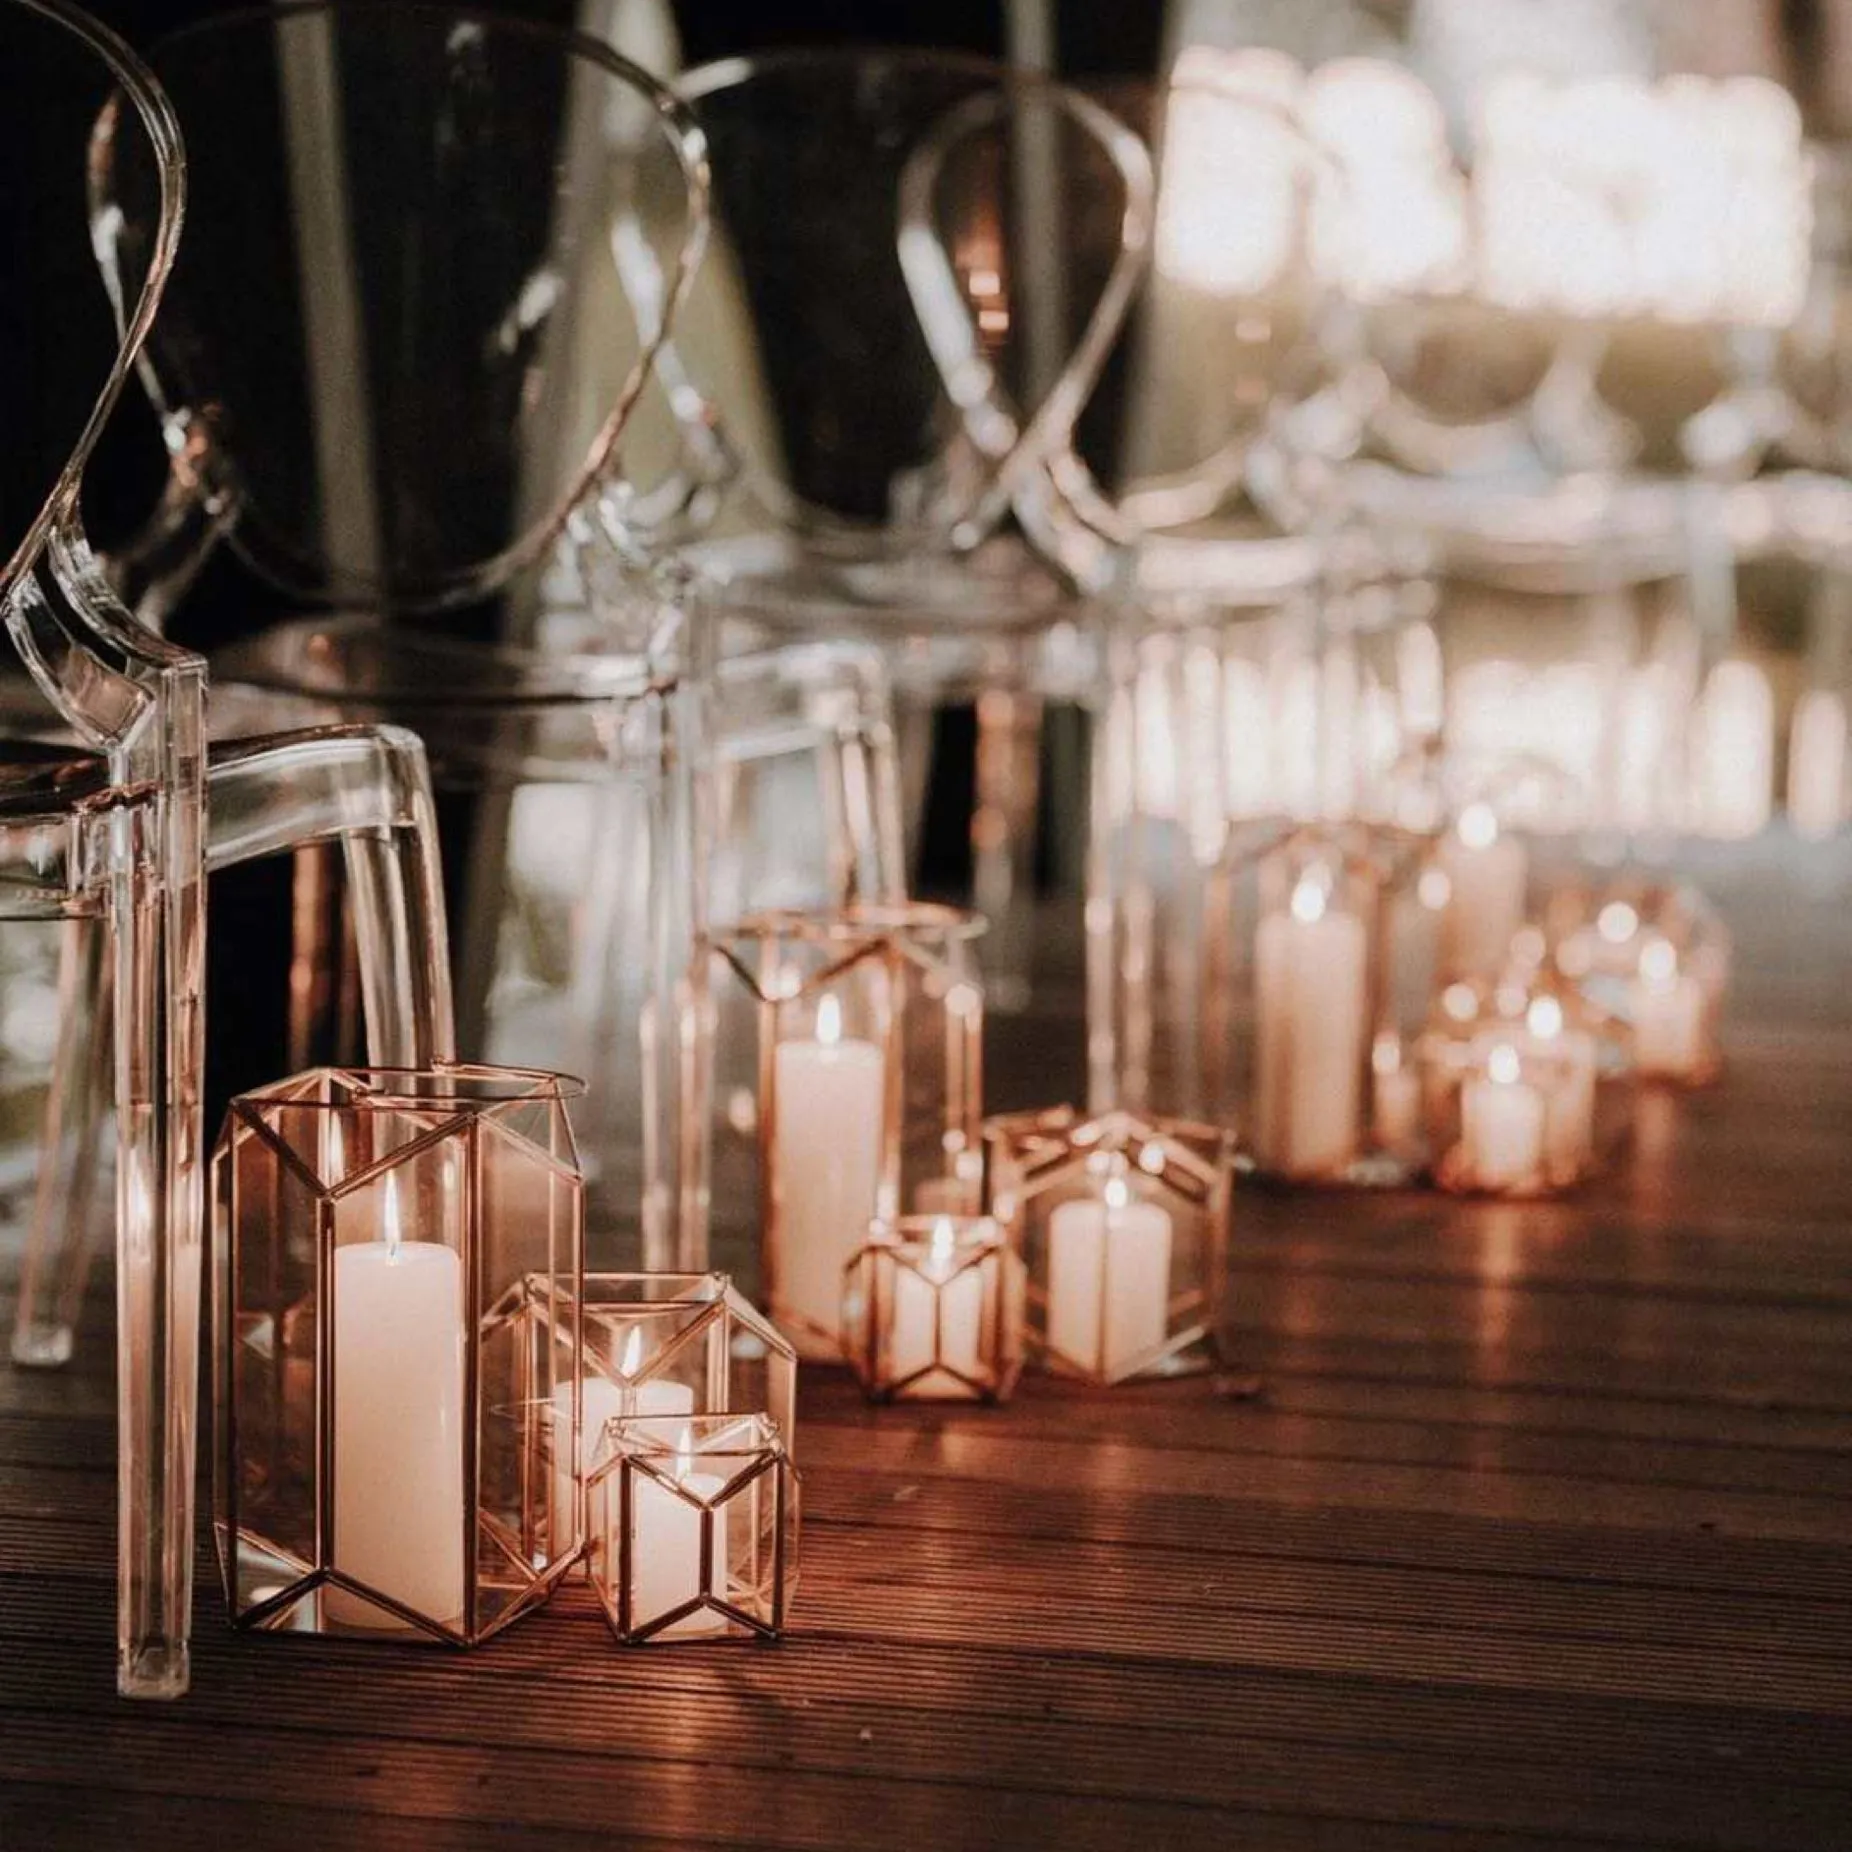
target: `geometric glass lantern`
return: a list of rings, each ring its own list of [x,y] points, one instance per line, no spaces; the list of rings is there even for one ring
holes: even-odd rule
[[[1234,1140],[1225,1130],[1117,1112],[1082,1120],[1069,1107],[987,1121],[993,1214],[1028,1265],[1028,1335],[1045,1368],[1102,1384],[1204,1370],[1214,1363],[1224,1286]]]
[[[555,1327],[565,1344],[580,1346],[580,1374],[568,1375],[564,1350],[552,1410],[554,1539],[561,1544],[578,1529],[583,1479],[608,1423],[618,1418],[762,1411],[776,1423],[788,1449],[794,1432],[797,1358],[790,1343],[738,1293],[727,1276],[715,1273],[585,1274],[575,1319],[564,1305]],[[575,1392],[578,1402],[576,1450],[571,1444]]]
[[[560,1336],[556,1307],[577,1300],[582,1264],[582,1182],[564,1102],[579,1083],[540,1071],[458,1065],[420,1071],[316,1069],[233,1100],[213,1160],[217,1541],[228,1606],[240,1627],[475,1644],[546,1598],[574,1555],[552,1532],[547,1464],[553,1397],[577,1377],[577,1335]]]
[[[798,1478],[776,1423],[763,1413],[654,1415],[610,1421],[600,1436],[587,1479],[588,1557],[593,1587],[620,1642],[778,1636],[797,1571]]]
[[[869,1396],[878,1400],[1003,1400],[1012,1391],[1021,1362],[1024,1307],[1023,1264],[1009,1240],[990,1217],[904,1216],[891,1228],[882,1226],[850,1262],[844,1280],[843,1347]]]
[[[1728,932],[1708,902],[1693,887],[1623,879],[1600,889],[1568,889],[1554,898],[1548,917],[1556,969],[1598,1010],[1628,1026],[1631,1063],[1639,1078],[1697,1086],[1714,1079],[1722,1067],[1718,1028],[1730,976],[1731,946]]]
[[[982,994],[972,943],[984,923],[971,914],[938,905],[903,904],[760,914],[712,934],[703,1020],[712,1085],[694,1090],[711,1098],[711,1226],[716,1260],[744,1281],[803,1356],[839,1360],[843,1269],[869,1238],[870,1227],[920,1203],[950,1213],[976,1210],[980,1172]]]

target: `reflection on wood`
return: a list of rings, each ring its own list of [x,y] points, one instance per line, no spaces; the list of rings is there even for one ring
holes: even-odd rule
[[[584,1589],[470,1658],[233,1637],[211,1597],[200,1619],[193,1695],[175,1708],[121,1705],[111,1691],[112,1389],[101,1320],[68,1377],[0,1373],[0,1705],[8,1754],[0,1789],[0,1844],[38,1846],[438,1848],[664,1846],[1099,1848],[1248,1845],[1302,1852],[1560,1852],[1568,1846],[1843,1848],[1852,1811],[1852,1243],[1852,942],[1843,930],[1847,851],[1773,836],[1705,852],[1704,878],[1730,918],[1743,966],[1725,1081],[1712,1092],[1659,1101],[1631,1156],[1583,1193],[1519,1208],[1406,1197],[1239,1195],[1230,1344],[1263,1392],[1207,1381],[1094,1393],[1035,1379],[997,1411],[869,1410],[845,1375],[813,1370],[804,1383],[806,1565],[789,1639],[775,1650],[614,1651]],[[996,1026],[995,1104],[1045,1099],[1079,1069],[1079,1031],[1055,971],[1034,993],[1051,1015]]]

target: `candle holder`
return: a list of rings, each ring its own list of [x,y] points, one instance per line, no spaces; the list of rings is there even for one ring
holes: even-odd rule
[[[608,1422],[599,1440],[587,1482],[588,1558],[593,1585],[617,1638],[624,1643],[778,1637],[798,1574],[798,1481],[784,1438],[770,1416],[756,1412],[739,1414],[656,1415]]]
[[[902,905],[812,913],[765,913],[711,936],[703,1017],[713,1099],[712,1148],[712,1225],[718,1249],[804,1356],[839,1360],[842,1271],[876,1220],[890,1222],[919,1199],[938,1209],[975,1209],[983,1162],[979,1145],[983,998],[972,946],[982,920],[946,906]]]
[[[1027,1264],[1028,1339],[1045,1368],[1100,1384],[1192,1373],[1213,1366],[1223,1285],[1233,1160],[1232,1138],[1223,1130],[1117,1112],[1084,1119],[1066,1107],[987,1121],[993,1215]]]
[[[1326,828],[1356,840],[1337,851],[1345,861],[1371,833],[1354,819],[1392,831],[1433,827],[1439,811],[1433,755],[1423,746],[1441,727],[1442,691],[1425,550],[1408,550],[1389,525],[1264,542],[1167,543],[1142,562],[1137,608],[1108,626],[1104,699],[1094,757],[1087,917],[1089,1104],[1234,1126],[1251,1103],[1248,1070],[1256,863],[1269,847],[1297,829]]]
[[[563,1288],[554,1302],[551,1329],[562,1346],[554,1370],[558,1382],[548,1409],[553,1539],[576,1546],[583,1542],[583,1487],[592,1456],[608,1421],[633,1417],[760,1410],[772,1416],[790,1446],[795,1424],[797,1354],[787,1340],[739,1294],[728,1277],[717,1273],[587,1273],[576,1296]]]
[[[1718,1029],[1729,981],[1731,954],[1729,935],[1708,902],[1692,887],[1623,880],[1601,889],[1571,888],[1555,896],[1548,917],[1554,967],[1596,1010],[1626,1025],[1632,1069],[1640,1079],[1694,1086],[1710,1083],[1722,1069]]]
[[[1021,1364],[1025,1276],[1021,1259],[991,1217],[905,1216],[892,1228],[880,1227],[849,1264],[845,1274],[842,1322],[844,1348],[866,1392],[874,1400],[1001,1401],[1012,1392]]]
[[[565,1105],[579,1083],[540,1071],[457,1065],[425,1071],[320,1069],[234,1099],[213,1158],[215,1385],[215,1533],[228,1608],[239,1627],[476,1644],[545,1599],[574,1557],[576,1539],[556,1536],[549,1495],[550,1423],[540,1414],[578,1370],[576,1326],[559,1327],[557,1307],[576,1298],[582,1267],[583,1185]]]
[[[1418,1044],[1423,1120],[1435,1183],[1451,1191],[1540,1194],[1570,1188],[1590,1175],[1619,1142],[1624,1127],[1616,1082],[1625,1068],[1616,1028],[1530,953],[1544,944],[1541,929],[1528,925],[1514,937],[1515,955],[1498,982],[1474,984],[1459,979],[1439,991],[1428,1028]]]

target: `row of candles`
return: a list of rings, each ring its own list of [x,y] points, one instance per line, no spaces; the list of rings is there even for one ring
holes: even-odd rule
[[[1438,988],[1428,1022],[1412,1036],[1380,1025],[1372,985],[1383,951],[1382,870],[1371,864],[1346,880],[1346,858],[1360,852],[1345,838],[1305,830],[1274,850],[1286,896],[1259,918],[1254,965],[1255,1044],[1252,1157],[1260,1170],[1302,1181],[1345,1177],[1368,1150],[1402,1161],[1403,1172],[1426,1166],[1443,1187],[1497,1191],[1560,1188],[1586,1177],[1595,1159],[1598,1082],[1624,1067],[1642,1079],[1690,1084],[1706,1080],[1715,1067],[1715,1024],[1727,975],[1727,943],[1695,899],[1659,890],[1590,900],[1579,888],[1564,891],[1554,910],[1588,916],[1529,923],[1529,854],[1487,803],[1474,803],[1420,860],[1411,885],[1417,909],[1438,915]]]
[[[1118,1108],[1087,1116],[1067,1108],[982,1120],[976,1073],[982,994],[949,910],[897,908],[869,920],[783,916],[762,929],[783,960],[796,943],[817,954],[809,978],[754,989],[761,1096],[745,1116],[762,1168],[763,1302],[748,1348],[789,1361],[775,1408],[714,1397],[715,1372],[658,1369],[643,1316],[603,1317],[596,1348],[582,1338],[589,1283],[579,1271],[583,1193],[557,1138],[544,1162],[505,1130],[493,1148],[509,1171],[492,1189],[462,1145],[438,1160],[433,1113],[469,1121],[454,1069],[438,1072],[434,1103],[371,1105],[382,1125],[404,1117],[415,1162],[384,1163],[381,1131],[302,1138],[330,1209],[310,1230],[293,1227],[273,1168],[245,1177],[239,1156],[278,1139],[285,1108],[237,1103],[216,1162],[233,1174],[215,1193],[229,1254],[219,1393],[234,1441],[267,1457],[235,1465],[221,1531],[234,1610],[251,1625],[405,1630],[470,1641],[534,1605],[581,1554],[622,1638],[691,1638],[778,1630],[792,1564],[795,1486],[788,1450],[797,1356],[849,1359],[875,1397],[997,1400],[1009,1394],[1025,1356],[1097,1383],[1201,1368],[1213,1358],[1237,1142],[1232,1128]],[[1528,1193],[1574,1184],[1596,1161],[1598,1099],[1623,1041],[1638,1074],[1690,1082],[1708,1077],[1728,950],[1688,899],[1648,888],[1557,900],[1532,923],[1527,848],[1482,802],[1390,874],[1369,831],[1294,829],[1259,857],[1246,1161],[1288,1181],[1355,1180],[1366,1155],[1456,1189]],[[1443,984],[1419,1034],[1382,1028],[1382,932],[1397,882],[1437,924]],[[295,1458],[328,1551],[305,1588],[275,1566],[316,1559],[316,1549],[278,1538],[254,1550],[272,1580],[246,1574],[239,1501],[261,1535],[279,1458]],[[250,1380],[281,1367],[317,1384],[308,1410]],[[366,1082],[337,1101],[315,1076],[312,1115],[364,1115]],[[490,1481],[522,1488],[492,1522],[482,1507]],[[923,1040],[935,1045],[939,1087],[922,1089]],[[492,1250],[512,1276],[498,1288],[481,1261]],[[485,1571],[484,1531],[498,1539],[498,1571]],[[481,1456],[494,1443],[510,1454],[492,1474]],[[721,1283],[729,1318],[753,1317]],[[279,1333],[308,1351],[279,1360]],[[300,1316],[326,1294],[330,1317]]]

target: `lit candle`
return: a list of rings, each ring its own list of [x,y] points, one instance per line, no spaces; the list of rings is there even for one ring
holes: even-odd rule
[[[1532,1047],[1561,1063],[1561,1082],[1551,1089],[1547,1102],[1546,1163],[1551,1182],[1560,1185],[1576,1181],[1593,1163],[1598,1050],[1592,1033],[1567,1027],[1561,1003],[1551,995],[1532,999],[1525,1018]]]
[[[1452,977],[1495,977],[1503,968],[1513,936],[1523,924],[1528,867],[1525,849],[1518,840],[1501,832],[1491,806],[1476,802],[1466,807],[1439,847],[1438,862],[1449,881],[1449,898],[1443,920],[1442,967]]]
[[[396,1176],[383,1183],[382,1240],[338,1246],[333,1257],[334,1513],[332,1567],[437,1622],[455,1624],[463,1617],[466,1522],[464,1477],[464,1303],[460,1256],[441,1243],[402,1239]],[[400,1628],[405,1624],[361,1597],[331,1587],[323,1592],[327,1620],[359,1627]]]
[[[1466,1165],[1475,1184],[1486,1189],[1522,1188],[1535,1182],[1543,1169],[1547,1112],[1543,1094],[1522,1080],[1520,1056],[1512,1045],[1502,1042],[1490,1050],[1485,1077],[1467,1081],[1462,1093],[1462,1123]]]
[[[642,1360],[642,1333],[634,1325],[626,1335],[616,1380],[590,1368],[582,1378],[581,1424],[576,1457],[576,1475],[572,1442],[572,1383],[558,1384],[553,1395],[555,1437],[551,1537],[556,1558],[568,1546],[575,1530],[574,1515],[584,1477],[596,1457],[599,1440],[609,1422],[619,1417],[693,1414],[696,1395],[691,1385],[667,1381],[634,1382]]]
[[[982,1274],[976,1265],[956,1272],[956,1237],[950,1220],[942,1216],[934,1225],[927,1253],[919,1269],[901,1263],[893,1267],[894,1295],[886,1377],[897,1385],[936,1366],[972,1379],[979,1375],[983,1300]]]
[[[630,1569],[633,1626],[641,1626],[698,1596],[701,1591],[700,1554],[704,1511],[689,1499],[708,1501],[725,1485],[724,1477],[693,1472],[692,1437],[685,1432],[676,1456],[673,1476],[684,1497],[641,1470],[632,1473],[632,1519]],[[709,1594],[724,1599],[727,1591],[727,1511],[713,1516],[713,1559],[707,1586]],[[705,1636],[724,1631],[726,1620],[705,1608],[686,1616],[660,1631],[658,1638]],[[612,1499],[613,1515],[619,1505]]]
[[[1157,1204],[1133,1201],[1124,1180],[1115,1176],[1107,1181],[1101,1199],[1068,1201],[1053,1209],[1048,1224],[1047,1342],[1050,1349],[1080,1369],[1100,1375],[1114,1376],[1137,1359],[1159,1349],[1167,1336],[1172,1225],[1170,1215]]]
[[[1405,1061],[1400,1039],[1389,1031],[1379,1035],[1372,1047],[1373,1103],[1373,1124],[1375,1141],[1382,1150],[1399,1155],[1417,1151],[1422,1142],[1422,1091],[1419,1071]]]
[[[840,1004],[834,996],[824,996],[818,1008],[816,1041],[781,1041],[774,1050],[775,1121],[772,1185],[779,1212],[774,1280],[774,1313],[794,1321],[789,1334],[802,1355],[831,1358],[837,1355],[842,1274],[850,1258],[864,1243],[876,1213],[884,1104],[884,1065],[881,1051],[871,1042],[842,1039]]]
[[[1361,1120],[1368,949],[1364,921],[1352,914],[1328,908],[1325,882],[1309,871],[1295,886],[1288,909],[1271,913],[1260,922],[1257,939],[1258,1048],[1254,1148],[1261,1167],[1287,1175],[1312,1175],[1339,1170],[1355,1157]]]
[[[1665,938],[1653,937],[1642,947],[1631,993],[1635,1064],[1640,1076],[1691,1080],[1703,1069],[1705,1054],[1703,987],[1694,974],[1680,970],[1676,948]]]

